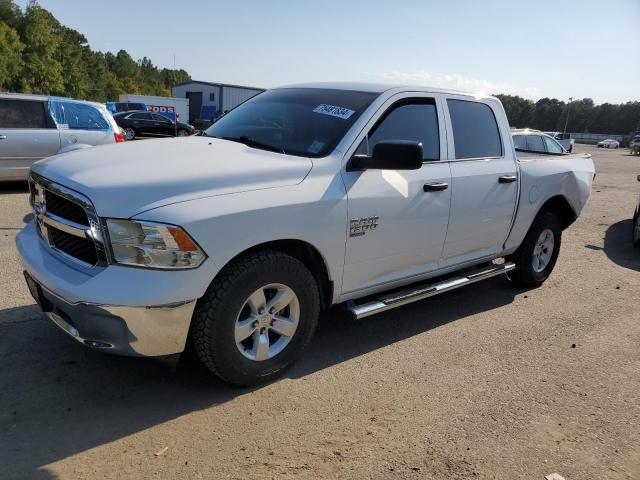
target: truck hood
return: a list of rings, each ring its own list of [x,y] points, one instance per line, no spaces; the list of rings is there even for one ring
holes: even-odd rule
[[[77,150],[34,163],[32,170],[39,175],[84,194],[91,199],[99,216],[127,218],[148,210],[169,204],[207,197],[254,190],[294,185],[300,183],[313,167],[309,158],[292,156],[251,148],[239,143],[207,137],[189,137],[157,140],[143,140]]]

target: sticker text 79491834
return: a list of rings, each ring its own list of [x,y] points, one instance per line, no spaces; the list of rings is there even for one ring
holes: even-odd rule
[[[344,107],[337,106],[325,104],[319,104],[313,111],[313,112],[345,119],[347,119],[354,113],[354,111]]]

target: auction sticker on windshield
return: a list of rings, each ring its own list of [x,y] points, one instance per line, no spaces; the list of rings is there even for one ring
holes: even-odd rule
[[[325,104],[319,104],[313,111],[313,112],[332,116],[344,119],[348,119],[354,113],[354,111],[344,107],[336,106]]]

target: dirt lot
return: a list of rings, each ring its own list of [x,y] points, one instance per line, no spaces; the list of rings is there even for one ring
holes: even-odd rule
[[[565,234],[556,271],[542,288],[527,291],[515,288],[504,278],[497,278],[357,323],[336,309],[324,315],[314,344],[304,359],[280,381],[257,389],[239,390],[223,385],[190,361],[174,370],[154,361],[114,357],[84,349],[41,316],[25,287],[13,241],[29,212],[24,185],[4,186],[0,197],[0,477],[37,479],[128,478],[461,478],[540,479],[556,471],[567,479],[639,479],[640,467],[640,252],[630,246],[631,216],[639,191],[640,157],[630,157],[626,151],[578,147],[593,153],[598,173],[591,199],[583,215]]]

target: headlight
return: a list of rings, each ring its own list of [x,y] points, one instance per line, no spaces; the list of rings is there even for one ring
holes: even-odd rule
[[[176,226],[150,222],[114,219],[106,219],[107,226],[114,259],[117,263],[151,268],[172,269],[184,269],[198,267],[206,258],[205,254],[184,230]]]

